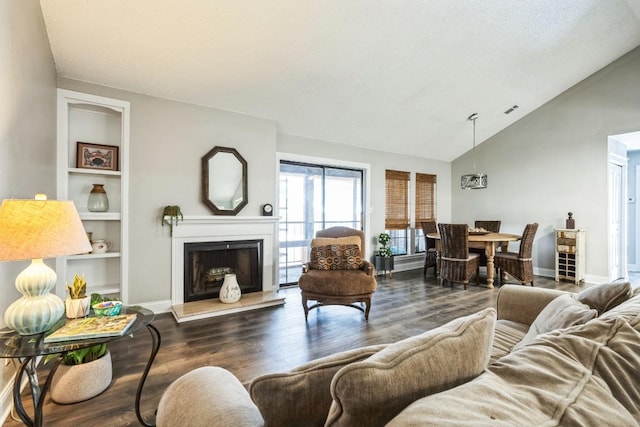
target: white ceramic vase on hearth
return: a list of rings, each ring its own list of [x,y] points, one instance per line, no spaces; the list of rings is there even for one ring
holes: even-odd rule
[[[234,303],[240,300],[241,294],[241,290],[239,285],[235,274],[225,274],[225,278],[222,286],[220,290],[219,298],[222,303]]]

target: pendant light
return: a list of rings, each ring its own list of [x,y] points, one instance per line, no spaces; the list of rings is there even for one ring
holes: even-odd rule
[[[474,173],[462,175],[461,180],[461,189],[483,189],[487,187],[487,174],[480,174],[476,172],[476,168],[475,149],[476,141],[475,122],[478,117],[478,113],[473,113],[466,119],[473,122],[473,153],[472,151]]]

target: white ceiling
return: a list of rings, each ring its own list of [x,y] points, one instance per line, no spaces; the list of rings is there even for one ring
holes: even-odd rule
[[[58,76],[277,120],[280,132],[369,148],[450,161],[472,148],[472,124],[465,119],[477,111],[477,144],[496,133],[640,44],[640,0],[264,0],[40,0]],[[508,116],[502,113],[516,103],[520,107]]]

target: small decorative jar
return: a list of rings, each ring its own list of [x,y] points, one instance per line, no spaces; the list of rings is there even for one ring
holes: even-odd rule
[[[91,212],[107,212],[109,208],[109,203],[108,199],[107,194],[104,188],[104,184],[93,184],[93,187],[89,195],[87,206],[87,209]]]
[[[239,285],[235,274],[225,274],[224,282],[220,290],[219,298],[222,303],[234,303],[240,300],[241,294],[241,290]]]
[[[566,220],[566,229],[575,229],[575,220],[572,218],[573,214],[574,213],[570,212],[568,213],[568,217]]]

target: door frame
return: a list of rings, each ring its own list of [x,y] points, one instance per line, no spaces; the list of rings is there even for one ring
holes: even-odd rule
[[[627,181],[628,177],[627,168],[627,157],[610,151],[608,155],[607,173],[608,199],[607,221],[608,239],[608,259],[607,272],[610,281],[620,278],[628,279],[627,240]],[[619,234],[620,238],[617,242],[612,236],[613,221],[612,214],[614,210],[613,204],[618,200],[617,208],[620,213],[620,229]],[[620,194],[614,194],[614,187],[611,179],[611,167],[620,167],[621,171],[620,188],[619,187]],[[616,251],[616,245],[619,250],[620,263],[618,272],[613,272],[614,251]]]

